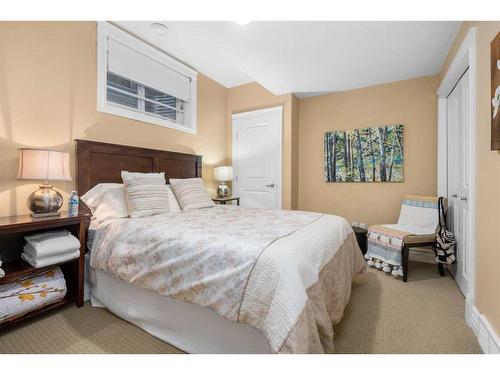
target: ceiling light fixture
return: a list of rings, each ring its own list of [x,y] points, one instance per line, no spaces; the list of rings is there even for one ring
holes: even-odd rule
[[[233,21],[240,25],[248,25],[250,22],[250,20],[241,19]]]
[[[151,29],[157,34],[161,35],[165,35],[168,31],[169,30],[168,27],[161,23],[158,23],[156,22],[151,24]]]

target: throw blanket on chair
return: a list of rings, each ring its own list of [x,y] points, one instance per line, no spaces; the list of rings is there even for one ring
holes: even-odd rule
[[[395,229],[382,225],[374,225],[369,227],[368,238],[368,249],[365,258],[368,260],[367,265],[371,267],[375,266],[377,269],[381,269],[385,272],[391,272],[391,265],[393,268],[392,273],[394,277],[402,276],[401,259],[401,254],[404,244],[404,237],[412,233]]]
[[[402,250],[405,244],[405,237],[408,241],[409,236],[424,236],[427,238],[435,234],[439,219],[438,212],[438,200],[434,197],[424,197],[408,195],[403,199],[399,219],[397,224],[374,225],[369,227],[368,232],[368,246],[366,256],[368,266],[380,269],[387,273],[391,272],[394,277],[403,276],[402,261]]]

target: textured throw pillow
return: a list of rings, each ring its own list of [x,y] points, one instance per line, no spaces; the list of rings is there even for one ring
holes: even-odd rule
[[[189,178],[187,179],[170,179],[169,182],[182,209],[186,210],[204,208],[215,206],[209,195],[201,178]]]
[[[165,185],[167,186],[169,201],[169,212],[180,212],[182,209],[170,185]]]
[[[169,202],[168,193],[164,173],[138,173],[122,171],[121,176],[124,183],[129,215],[134,218],[155,215],[169,212]]]

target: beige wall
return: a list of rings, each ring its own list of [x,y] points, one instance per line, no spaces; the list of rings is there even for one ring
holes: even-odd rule
[[[297,171],[297,155],[293,155],[294,142],[297,144],[296,135],[293,130],[298,128],[297,123],[292,122],[293,113],[292,108],[297,102],[292,94],[288,94],[279,96],[274,95],[259,84],[255,82],[249,84],[238,86],[227,90],[227,145],[228,157],[231,158],[232,152],[232,121],[231,114],[276,106],[283,106],[283,160],[282,171],[283,189],[282,206],[286,209],[296,208],[296,197],[293,205],[293,195],[297,196],[296,188],[297,183],[294,188],[293,180],[297,178],[293,171]]]
[[[490,43],[500,30],[500,22],[464,22],[454,42],[441,71],[441,78],[445,75],[462,42],[470,27],[477,27],[477,48],[476,52],[477,70],[477,88],[476,143],[477,160],[476,165],[476,200],[477,204],[476,209],[476,305],[480,313],[485,315],[490,323],[495,327],[498,336],[500,333],[500,273],[498,269],[500,262],[500,247],[498,237],[500,229],[500,152],[490,150],[491,124],[491,108]]]
[[[436,160],[437,136],[436,132],[437,104],[436,93],[439,76],[432,76],[314,97],[306,98],[299,101],[299,209],[331,213],[345,217],[350,221],[357,221],[372,224],[393,223],[397,221],[403,194],[436,195]],[[325,183],[324,178],[323,137],[325,132],[339,129],[351,129],[396,124],[405,124],[404,135],[404,183]]]
[[[198,135],[193,135],[166,128],[96,112],[96,27],[94,22],[11,22],[0,22],[0,216],[26,213],[26,197],[36,188],[35,184],[15,180],[17,168],[17,147],[47,147],[70,151],[74,162],[74,146],[73,139],[78,138],[125,144],[199,154],[203,155],[203,176],[213,191],[214,187],[211,165],[226,163],[226,88],[202,75],[198,76]],[[55,183],[55,187],[61,190],[65,196],[74,188],[72,183]]]

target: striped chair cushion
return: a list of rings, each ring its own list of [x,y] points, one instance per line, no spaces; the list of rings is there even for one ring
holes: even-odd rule
[[[122,171],[121,176],[124,184],[127,200],[127,204],[130,217],[144,217],[169,212],[169,204],[168,191],[165,179],[164,173],[135,173]]]
[[[205,208],[215,206],[209,195],[201,178],[189,178],[187,179],[169,179],[170,185],[176,196],[179,203],[183,210]]]

